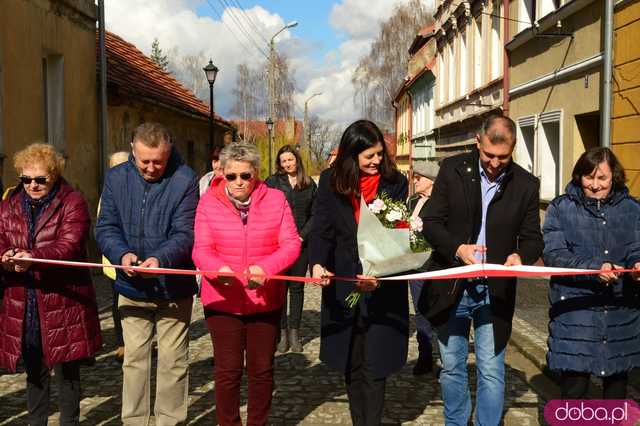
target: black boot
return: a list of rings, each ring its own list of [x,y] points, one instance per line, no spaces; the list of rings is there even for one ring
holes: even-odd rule
[[[413,368],[413,375],[420,376],[418,375],[423,375],[432,373],[433,369],[433,358],[431,353],[425,355],[420,355],[417,360]]]
[[[287,329],[281,329],[280,332],[280,340],[277,346],[277,351],[280,353],[285,353],[289,350],[288,331]]]
[[[299,339],[299,329],[290,329],[289,332],[289,341],[292,353],[293,352],[299,353],[303,352],[303,347]]]

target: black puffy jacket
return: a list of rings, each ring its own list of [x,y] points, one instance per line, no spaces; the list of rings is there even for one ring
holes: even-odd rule
[[[292,188],[289,182],[287,174],[274,174],[265,181],[269,187],[283,191],[291,208],[297,228],[299,234],[303,241],[306,242],[311,231],[312,219],[312,207],[316,196],[317,186],[315,182],[310,178],[311,184],[304,189]]]

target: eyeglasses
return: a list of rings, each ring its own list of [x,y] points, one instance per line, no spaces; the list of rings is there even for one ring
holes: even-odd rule
[[[36,184],[41,185],[45,185],[49,179],[45,176],[41,176],[33,177],[22,175],[20,178],[21,183],[25,185],[30,185],[33,180]]]
[[[225,174],[225,179],[228,181],[234,181],[239,177],[244,181],[248,181],[252,179],[252,173],[244,172],[246,173],[240,173],[239,175],[235,173],[233,173]]]

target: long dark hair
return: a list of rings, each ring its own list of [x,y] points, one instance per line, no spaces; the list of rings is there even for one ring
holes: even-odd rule
[[[581,180],[582,176],[591,175],[598,165],[605,161],[608,164],[612,172],[612,190],[615,191],[624,188],[626,180],[625,171],[613,152],[609,148],[603,147],[596,147],[590,149],[582,154],[576,163],[572,172],[572,182],[581,187]]]
[[[275,161],[275,165],[277,173],[282,174],[286,174],[286,172],[283,168],[280,163],[280,156],[285,153],[289,153],[293,154],[296,160],[296,184],[295,188],[300,189],[306,188],[311,184],[310,179],[306,172],[301,158],[297,150],[291,145],[284,145],[278,150]]]
[[[358,154],[381,143],[383,150],[382,160],[380,164],[380,175],[386,179],[392,180],[397,175],[397,167],[390,158],[384,139],[383,134],[376,124],[367,120],[358,120],[347,127],[342,136],[338,149],[337,156],[332,165],[332,169],[330,179],[330,183],[333,190],[340,194],[351,196],[360,196],[360,190],[359,186],[360,170],[358,160]]]

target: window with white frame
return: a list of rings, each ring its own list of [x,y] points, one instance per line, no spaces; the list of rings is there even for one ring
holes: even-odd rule
[[[494,1],[493,4],[493,12],[491,18],[491,81],[499,78],[502,73],[503,48],[500,35],[501,15],[501,3]]]
[[[445,88],[446,90],[445,81],[445,76],[446,72],[445,63],[445,59],[444,57],[445,53],[444,49],[438,50],[438,84],[437,82],[438,88],[438,101],[440,106],[445,103]]]
[[[420,137],[431,131],[433,124],[434,109],[433,102],[433,96],[434,82],[431,81],[427,84],[421,84],[412,96],[413,113],[412,128],[413,137]]]
[[[534,172],[535,144],[535,116],[529,116],[518,119],[517,136],[517,140],[514,152],[514,161],[526,170],[532,173]]]
[[[537,137],[536,174],[540,179],[540,190],[541,198],[545,200],[550,200],[559,194],[560,183],[561,157],[561,111],[553,111],[540,114],[538,121]]]
[[[52,54],[45,54],[42,59],[42,71],[43,93],[44,131],[45,141],[51,144],[63,153],[65,151],[64,140],[65,135],[64,122],[64,61],[62,55]]]
[[[517,141],[514,153],[514,161],[540,179],[540,196],[542,200],[550,201],[561,192],[562,148],[561,127],[561,111],[544,112],[538,116],[533,115],[519,118],[517,122]]]
[[[449,67],[448,65],[448,101],[450,102],[454,100],[456,96],[456,65],[455,42],[455,38],[449,39],[448,48],[449,53],[448,58]]]
[[[483,83],[483,77],[482,73],[484,52],[483,51],[482,26],[482,14],[481,14],[474,18],[473,29],[473,49],[474,53],[473,70],[473,85],[475,89],[481,87]]]
[[[537,0],[538,10],[537,19],[540,19],[549,14],[553,12],[560,7],[560,0]]]
[[[468,90],[467,83],[468,79],[467,50],[467,31],[461,31],[459,34],[460,49],[459,54],[459,69],[460,73],[459,80],[459,86],[458,95],[461,97],[465,95]]]
[[[426,91],[427,104],[427,108],[425,118],[425,131],[429,132],[433,129],[435,116],[434,99],[434,86],[435,82],[431,81],[428,85]]]
[[[536,19],[536,0],[519,0],[518,7],[518,30],[521,31],[525,29],[530,27]]]

